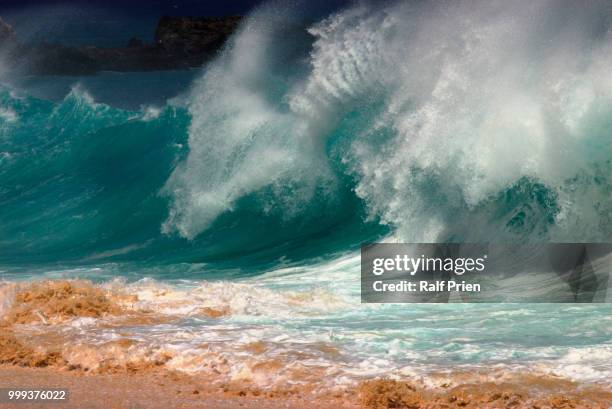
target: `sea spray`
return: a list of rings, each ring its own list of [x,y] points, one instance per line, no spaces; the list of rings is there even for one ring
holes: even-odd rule
[[[175,196],[164,230],[192,238],[208,228],[220,214],[233,210],[239,198],[270,188],[275,208],[288,214],[305,211],[316,194],[335,195],[334,172],[342,171],[355,179],[354,193],[366,203],[371,215],[394,227],[404,239],[416,241],[446,241],[532,238],[538,240],[605,240],[611,232],[598,222],[611,211],[605,192],[609,189],[611,147],[609,133],[612,116],[612,87],[605,67],[610,65],[612,41],[605,3],[591,1],[591,7],[578,7],[567,2],[544,1],[519,7],[498,1],[475,5],[470,2],[389,3],[383,6],[364,3],[334,14],[307,29],[314,39],[306,66],[287,66],[274,49],[290,49],[291,42],[273,34],[280,23],[273,10],[263,10],[250,19],[218,60],[208,67],[192,92],[189,155],[168,181],[165,189]]]

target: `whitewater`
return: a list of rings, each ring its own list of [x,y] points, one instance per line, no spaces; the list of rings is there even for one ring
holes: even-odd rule
[[[319,381],[336,388],[371,376],[412,377],[428,385],[443,385],[455,371],[498,377],[530,372],[609,386],[612,375],[612,308],[609,304],[365,305],[359,299],[359,244],[366,242],[609,242],[612,232],[612,11],[605,1],[589,1],[589,8],[573,2],[544,0],[517,5],[506,2],[361,2],[321,18],[272,3],[255,10],[214,60],[204,67],[188,91],[162,105],[128,109],[97,101],[84,85],[75,83],[70,92],[58,101],[32,97],[3,77],[0,105],[0,314],[10,311],[19,291],[40,279],[84,279],[116,298],[128,316],[145,311],[155,317],[143,323],[117,317],[79,317],[47,326],[50,316],[21,326],[20,332],[45,341],[61,339],[62,356],[71,364],[95,371],[99,362],[110,360],[119,366],[138,361],[162,362],[165,367],[187,372],[207,372],[226,380],[248,380],[262,387]]]

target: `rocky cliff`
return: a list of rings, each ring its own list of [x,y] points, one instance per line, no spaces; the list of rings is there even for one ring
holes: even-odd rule
[[[93,74],[99,71],[140,71],[186,69],[200,66],[216,54],[240,23],[241,17],[233,16],[220,18],[200,17],[164,17],[159,20],[155,33],[155,41],[150,45],[136,38],[130,39],[124,48],[102,48],[94,46],[74,47],[47,43],[30,46],[20,43],[12,28],[0,18],[0,46],[8,60],[8,64],[21,72],[42,75],[50,74],[59,75],[82,75]]]

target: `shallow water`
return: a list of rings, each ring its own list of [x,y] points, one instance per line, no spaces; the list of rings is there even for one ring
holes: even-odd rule
[[[457,373],[481,377],[506,377],[526,372],[609,386],[612,364],[612,308],[607,304],[576,305],[562,304],[413,304],[369,305],[359,303],[359,257],[348,256],[329,263],[275,270],[255,277],[229,281],[160,280],[144,279],[128,282],[120,278],[98,284],[127,309],[119,316],[73,318],[49,327],[35,317],[30,325],[16,325],[17,333],[39,343],[59,344],[69,364],[98,371],[102,361],[117,367],[155,362],[164,356],[164,368],[214,375],[218,381],[248,381],[262,388],[315,383],[327,387],[354,385],[361,380],[376,377],[407,378],[431,386],[457,382]],[[47,278],[87,277],[91,280],[105,268],[85,273],[81,270],[50,273]]]

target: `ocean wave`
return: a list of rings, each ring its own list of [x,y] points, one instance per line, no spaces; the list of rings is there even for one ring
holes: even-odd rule
[[[475,6],[468,2],[415,4],[391,3],[382,7],[364,3],[332,15],[308,29],[314,39],[307,65],[288,65],[279,53],[295,49],[296,37],[278,35],[289,16],[264,9],[251,18],[219,59],[206,69],[201,80],[194,86],[189,107],[193,119],[189,132],[190,153],[167,182],[166,189],[173,192],[173,206],[164,227],[191,239],[207,229],[220,214],[233,210],[239,198],[269,188],[275,207],[288,216],[309,208],[316,195],[334,196],[339,170],[355,178],[354,192],[366,203],[370,215],[390,225],[407,241],[469,241],[523,238],[564,241],[605,241],[611,232],[601,223],[610,213],[605,191],[609,188],[610,154],[607,132],[612,115],[612,89],[606,75],[611,45],[606,6],[594,0],[589,8],[577,8],[568,3],[544,2],[518,9],[501,1]]]
[[[261,272],[278,262],[302,263],[354,249],[361,242],[378,240],[389,234],[407,242],[566,241],[607,241],[610,236],[610,146],[608,132],[612,118],[612,87],[606,73],[612,56],[608,12],[601,1],[579,8],[565,2],[546,1],[518,8],[499,1],[475,6],[466,2],[414,4],[391,2],[375,6],[366,2],[343,9],[316,22],[306,21],[299,8],[286,7],[280,14],[273,4],[257,9],[186,94],[163,107],[127,111],[96,102],[82,85],[76,85],[62,101],[55,103],[25,96],[4,88],[0,94],[2,116],[0,130],[2,264],[144,260],[166,263],[208,263],[223,260],[234,267]]]

